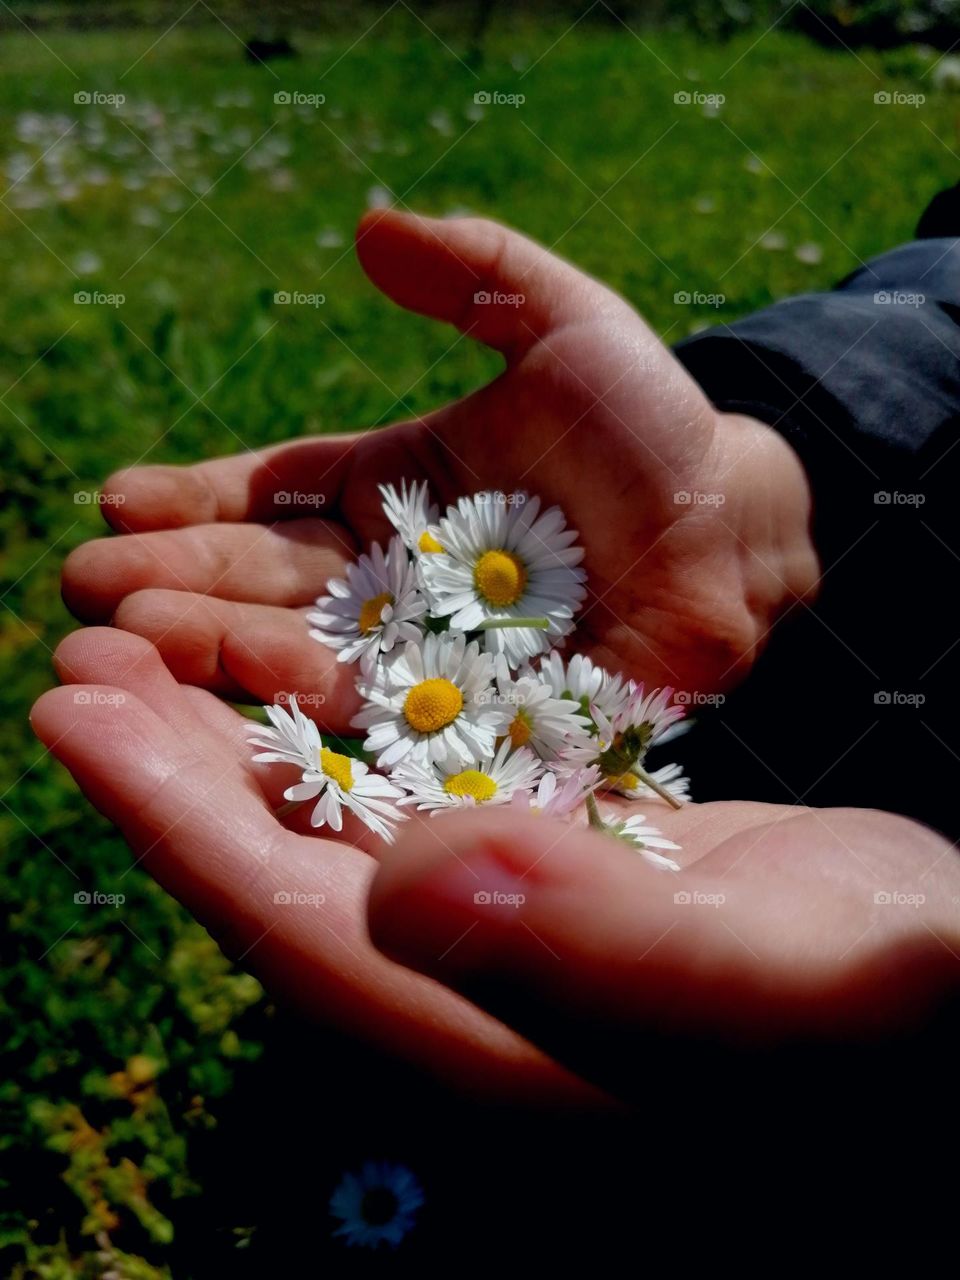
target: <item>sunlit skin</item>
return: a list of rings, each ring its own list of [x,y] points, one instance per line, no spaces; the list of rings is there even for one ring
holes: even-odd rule
[[[67,601],[82,620],[116,623],[73,634],[59,648],[55,665],[66,687],[43,695],[33,713],[36,731],[96,805],[123,830],[137,858],[281,998],[469,1089],[538,1101],[632,1097],[630,1035],[653,1024],[722,1037],[725,1028],[748,1038],[863,1034],[913,1025],[960,975],[956,854],[939,836],[896,816],[851,810],[815,811],[738,802],[670,808],[656,800],[640,806],[650,822],[683,846],[681,874],[660,872],[608,837],[509,810],[477,809],[404,824],[394,850],[372,843],[349,818],[341,841],[308,833],[308,814],[275,817],[292,770],[252,765],[242,718],[208,692],[271,701],[278,691],[310,691],[326,699],[303,707],[327,728],[344,731],[356,706],[351,670],[309,638],[298,610],[369,540],[387,534],[375,482],[426,477],[441,504],[474,490],[530,490],[561,506],[585,545],[589,587],[576,642],[605,665],[654,682],[710,691],[744,678],[783,610],[817,589],[806,480],[793,451],[766,425],[716,412],[666,349],[623,300],[516,234],[474,219],[437,223],[381,212],[360,223],[358,253],[372,281],[400,304],[450,322],[504,353],[507,370],[489,387],[424,419],[367,435],[317,439],[185,469],[144,467],[116,475],[104,489],[126,501],[102,508],[125,537],[88,544],[70,557],[63,582]],[[332,520],[280,520],[272,494],[313,483]],[[472,896],[480,887],[515,893],[521,883],[524,905],[491,911]],[[473,306],[476,291],[524,293],[523,309]],[[292,890],[325,895],[324,909],[276,905],[275,893]],[[122,703],[74,702],[76,686],[125,693]],[[721,907],[675,902],[678,887],[725,899]],[[677,504],[676,492],[723,493],[723,505]],[[878,890],[924,901],[878,906]],[[623,817],[638,807],[605,799]]]
[[[389,535],[376,483],[425,478],[440,506],[480,489],[509,494],[526,489],[561,507],[585,546],[589,593],[579,617],[575,643],[610,668],[683,689],[715,691],[744,678],[780,613],[816,592],[817,564],[809,533],[810,496],[801,464],[779,434],[752,419],[716,412],[692,379],[631,307],[611,291],[520,235],[479,219],[435,221],[383,211],[366,216],[358,228],[358,257],[374,283],[399,304],[449,322],[504,354],[505,371],[489,385],[423,418],[371,433],[317,438],[186,468],[144,467],[119,473],[104,484],[104,513],[117,529],[135,536],[86,544],[70,556],[63,576],[66,602],[83,621],[111,621],[153,640],[181,679],[263,701],[280,688],[324,688],[326,723],[342,732],[355,705],[351,673],[331,666],[296,618],[276,608],[305,607],[368,541]],[[319,498],[325,518],[286,519],[291,507],[275,503],[274,493],[308,488]],[[479,291],[525,294],[522,308],[473,304]],[[720,495],[722,504],[677,501],[677,495]],[[503,564],[490,580],[504,592]]]

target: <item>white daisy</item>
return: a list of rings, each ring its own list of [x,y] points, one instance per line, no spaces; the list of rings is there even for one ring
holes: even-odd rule
[[[285,712],[284,705],[268,706],[263,708],[271,723],[269,727],[254,723],[249,726],[248,743],[265,749],[253,757],[255,762],[292,764],[302,769],[312,767],[316,753],[322,746],[322,739],[317,725],[305,716],[294,700]]]
[[[512,678],[502,655],[498,658],[497,677],[497,701],[508,710],[511,717],[507,734],[514,749],[527,746],[544,761],[556,760],[563,749],[578,745],[586,749],[590,743],[591,721],[580,713],[580,705],[571,699],[554,696],[552,688],[529,669]]]
[[[409,550],[416,553],[442,553],[443,548],[429,532],[429,526],[435,524],[440,509],[429,500],[426,482],[409,482],[402,480],[399,494],[393,485],[378,485],[383,501],[384,512]]]
[[[645,825],[646,819],[644,815],[634,815],[624,821],[619,821],[608,816],[604,819],[608,824],[610,831],[618,838],[634,845],[640,852],[642,857],[652,865],[663,870],[680,871],[680,865],[670,858],[654,851],[658,849],[669,850],[680,850],[680,846],[664,837],[658,829]]]
[[[600,779],[600,771],[596,765],[573,772],[561,780],[553,770],[547,770],[541,778],[535,794],[528,796],[522,793],[515,796],[515,802],[541,816],[556,819],[568,818],[586,802],[587,796],[595,791]]]
[[[627,788],[634,787],[639,779],[629,782],[629,777],[643,761],[649,749],[660,741],[675,722],[685,716],[685,707],[672,703],[673,688],[667,687],[646,693],[643,685],[629,681],[625,697],[610,717],[595,703],[591,708],[602,748],[599,759],[602,771],[608,779],[628,778]]]
[[[671,763],[651,772],[647,775],[664,791],[668,792],[680,804],[688,803],[691,798],[689,793],[690,779],[684,775],[682,765],[675,763]],[[661,794],[632,774],[628,773],[607,784],[608,789],[635,800],[662,798]]]
[[[535,496],[515,503],[502,500],[502,495],[477,495],[448,508],[446,516],[430,530],[447,554],[422,558],[420,566],[432,613],[450,617],[450,629],[468,631],[493,618],[547,617],[549,625],[546,631],[530,627],[496,628],[484,631],[484,644],[487,651],[504,654],[513,667],[548,649],[573,628],[572,618],[585,596],[585,572],[577,567],[584,556],[581,548],[572,546],[578,534],[565,528],[563,513],[555,506],[538,516],[540,501]]]
[[[678,807],[689,800],[689,779],[684,776],[681,766],[672,764],[648,774],[642,767],[649,748],[677,736],[678,723],[685,714],[685,707],[672,703],[673,691],[670,687],[645,693],[644,686],[599,672],[601,677],[595,699],[589,705],[596,733],[586,742],[570,739],[561,749],[554,765],[562,774],[595,762],[600,766],[606,790],[616,791],[632,799],[646,799],[656,796]],[[582,689],[584,699],[597,685],[597,667],[589,671],[572,658],[569,671],[561,674],[562,660],[552,653],[541,665],[553,688],[564,678],[570,679],[575,689]]]
[[[509,741],[505,739],[493,760],[479,761],[463,769],[459,764],[449,767],[438,767],[405,760],[391,775],[391,780],[411,793],[400,801],[400,805],[416,804],[418,811],[438,812],[444,809],[506,804],[518,796],[529,793],[544,767],[534,754],[524,748],[511,752]]]
[[[351,723],[368,731],[364,749],[376,753],[380,767],[391,768],[407,756],[419,763],[458,764],[463,767],[493,756],[497,736],[506,729],[510,714],[490,700],[494,668],[492,655],[480,653],[477,642],[449,633],[429,634],[419,643],[410,643],[388,663],[379,663],[371,679],[357,685],[367,704]]]
[[[253,726],[249,743],[265,749],[253,756],[255,762],[292,764],[301,770],[301,781],[286,789],[284,795],[287,800],[296,803],[318,798],[310,820],[313,827],[328,825],[338,833],[343,827],[342,809],[346,808],[389,844],[394,840],[392,825],[407,817],[397,812],[395,802],[405,794],[385,777],[371,772],[366,764],[324,746],[317,726],[293,704],[288,715],[282,706],[264,707],[273,727]]]
[[[310,636],[339,651],[338,661],[351,662],[360,659],[363,671],[370,671],[381,653],[389,653],[399,641],[415,641],[422,633],[426,604],[418,588],[416,572],[400,537],[393,537],[385,556],[378,543],[373,545],[369,555],[362,555],[358,562],[346,565],[347,580],[331,579],[327,584],[328,595],[317,599],[318,611],[307,614],[307,621],[314,625]]]
[[[539,669],[542,680],[549,686],[554,697],[570,699],[577,703],[584,715],[592,715],[592,707],[597,707],[609,718],[621,710],[626,703],[630,685],[621,675],[612,675],[583,655],[575,654],[566,661],[555,649],[541,659]]]

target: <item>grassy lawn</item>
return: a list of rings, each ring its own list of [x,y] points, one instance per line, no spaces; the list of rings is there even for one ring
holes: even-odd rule
[[[670,342],[717,318],[729,320],[783,295],[826,286],[884,248],[908,238],[928,198],[958,177],[957,98],[932,88],[923,53],[909,49],[883,55],[828,52],[780,31],[708,45],[680,32],[635,36],[615,28],[496,26],[481,65],[469,66],[454,34],[440,40],[398,8],[368,38],[303,36],[299,60],[252,67],[224,27],[153,32],[7,34],[0,50],[0,160],[5,172],[0,217],[0,462],[5,482],[0,521],[5,557],[0,643],[5,748],[0,759],[1,891],[12,917],[0,1003],[8,1065],[3,1092],[18,1118],[3,1141],[17,1212],[0,1220],[0,1259],[30,1275],[85,1276],[97,1231],[147,1262],[125,1262],[128,1275],[166,1275],[182,1217],[203,1183],[191,1155],[270,1039],[270,1011],[255,981],[229,967],[202,932],[130,862],[124,846],[42,753],[26,726],[28,704],[51,681],[49,653],[70,626],[58,597],[58,568],[67,550],[102,531],[95,501],[82,501],[112,469],[141,460],[180,463],[321,431],[383,423],[471,390],[497,368],[496,359],[440,326],[401,314],[368,286],[351,253],[352,225],[369,202],[395,201],[436,215],[468,210],[510,222],[622,290]],[[75,904],[75,893],[93,889],[127,896],[123,908]],[[923,106],[874,105],[878,90],[926,94]],[[277,290],[324,295],[322,306],[274,304]],[[676,304],[679,292],[724,295],[720,307]],[[74,103],[76,93],[125,95],[122,106]],[[525,102],[477,107],[474,94],[497,91]],[[326,96],[323,105],[274,103],[276,93]],[[78,292],[124,296],[120,305],[75,303]],[[725,96],[715,114],[677,93]]]

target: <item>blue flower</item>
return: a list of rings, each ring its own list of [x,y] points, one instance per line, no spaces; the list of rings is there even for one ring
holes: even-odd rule
[[[365,1163],[360,1174],[346,1173],[332,1195],[329,1205],[330,1213],[342,1223],[334,1232],[334,1236],[345,1236],[347,1245],[377,1248],[382,1241],[396,1247],[415,1224],[416,1211],[424,1204],[422,1188],[413,1173],[402,1165],[370,1161]]]

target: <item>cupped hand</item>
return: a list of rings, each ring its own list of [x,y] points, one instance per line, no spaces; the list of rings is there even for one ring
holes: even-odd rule
[[[35,731],[99,809],[122,830],[138,862],[191,910],[228,952],[263,981],[272,994],[465,1090],[515,1102],[594,1105],[646,1097],[658,1044],[764,1044],[894,1033],[920,1023],[960,979],[960,873],[954,849],[933,832],[893,815],[857,810],[811,810],[738,802],[686,806],[678,813],[653,800],[643,804],[648,820],[682,846],[680,873],[658,870],[609,836],[509,810],[479,810],[406,823],[394,848],[377,845],[380,862],[353,845],[282,824],[274,814],[288,780],[276,766],[255,766],[246,740],[249,722],[206,691],[177,685],[152,645],[116,629],[90,628],[66,638],[55,658],[64,687],[45,693],[32,712]]]
[[[884,1056],[862,1052],[904,1046],[921,1077],[952,1045],[960,983],[960,868],[955,849],[936,833],[891,813],[851,809],[815,810],[735,802],[693,805],[655,819],[666,833],[683,844],[680,873],[662,872],[602,833],[499,812],[476,812],[402,836],[381,863],[370,897],[370,936],[386,955],[442,982],[513,1028],[578,1075],[623,1100],[640,1106],[669,1095],[681,1075],[703,1099],[727,1076],[723,1066],[738,1078],[749,1066],[767,1081],[778,1050],[784,1063],[809,1064],[819,1047],[838,1080],[843,1047],[852,1047],[851,1063],[870,1061],[876,1076]],[[922,1059],[917,1048],[932,1030],[933,1055]]]
[[[185,468],[143,467],[119,473],[106,484],[104,512],[123,537],[89,542],[70,555],[63,580],[66,602],[83,621],[108,621],[152,640],[178,678],[228,696],[271,702],[279,691],[310,691],[321,708],[315,715],[330,731],[344,732],[356,707],[352,672],[310,638],[299,614],[369,541],[389,535],[376,485],[424,477],[441,505],[478,490],[530,491],[561,507],[585,546],[589,593],[579,618],[574,644],[613,670],[689,690],[716,691],[746,674],[780,612],[815,588],[817,565],[808,530],[810,497],[801,465],[789,446],[769,427],[747,418],[717,412],[669,351],[622,298],[517,233],[481,219],[435,220],[379,211],[361,221],[357,243],[360,260],[373,282],[400,305],[450,323],[503,354],[507,368],[490,385],[425,417],[368,433],[310,439]]]
[[[365,905],[376,862],[350,840],[363,838],[364,828],[345,824],[342,840],[323,838],[309,828],[309,803],[284,824],[275,816],[285,789],[298,776],[281,766],[253,764],[248,738],[251,722],[205,690],[178,685],[150,643],[116,629],[92,627],[71,634],[58,648],[54,661],[63,686],[43,694],[32,710],[33,729],[55,757],[67,767],[92,804],[121,829],[139,866],[151,874],[192,912],[233,959],[260,978],[275,998],[471,1092],[519,1100],[596,1101],[598,1097],[517,1035],[436,984],[386,960],[370,944],[365,922]]]

